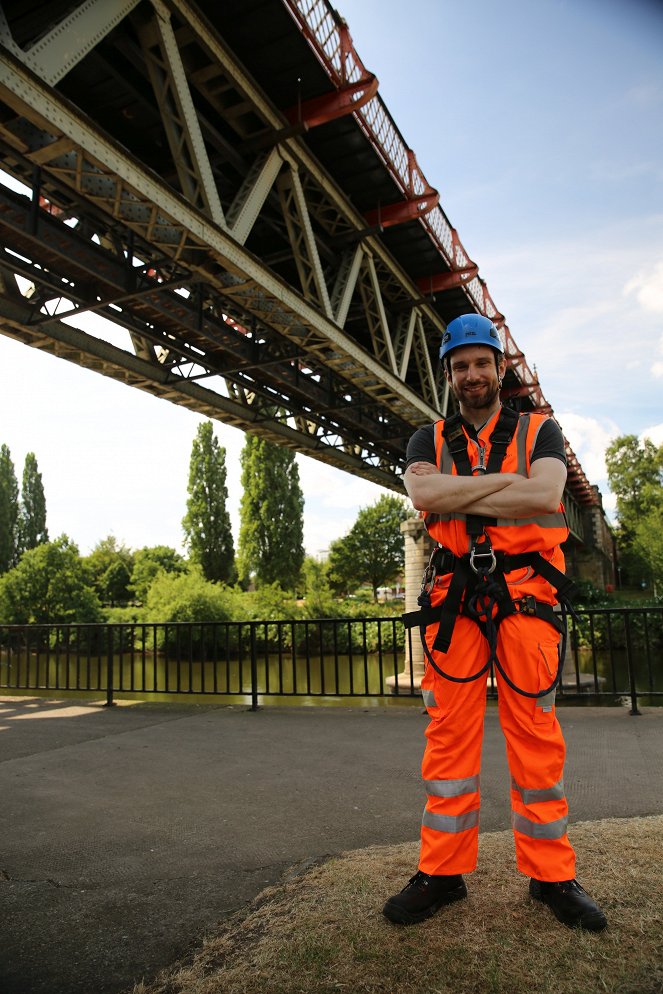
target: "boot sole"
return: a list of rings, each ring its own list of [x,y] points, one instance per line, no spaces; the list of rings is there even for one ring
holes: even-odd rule
[[[464,884],[462,886],[448,892],[436,902],[420,912],[409,912],[388,900],[384,907],[382,912],[388,920],[396,924],[407,925],[419,923],[434,915],[443,907],[467,897],[467,890]]]
[[[587,915],[572,919],[565,916],[546,901],[542,894],[539,886],[534,881],[530,884],[529,893],[531,897],[549,907],[552,912],[558,921],[567,927],[575,929],[579,928],[594,932],[599,932],[605,929],[608,924],[606,917],[603,913],[599,911],[593,914],[588,913]]]

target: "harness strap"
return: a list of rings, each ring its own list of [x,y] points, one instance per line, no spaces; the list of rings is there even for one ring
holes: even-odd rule
[[[519,418],[518,413],[508,408],[502,407],[495,425],[489,439],[490,451],[486,473],[499,473],[505,458],[507,450],[517,429]],[[451,454],[458,476],[472,476],[473,472],[467,448],[467,441],[460,413],[456,413],[444,421],[442,433]],[[466,515],[466,528],[468,535],[475,539],[483,534],[486,526],[495,526],[497,519],[478,515]]]
[[[458,558],[445,547],[438,546],[433,552],[425,575],[427,579],[419,598],[420,610],[403,614],[403,622],[406,629],[418,626],[425,655],[435,670],[443,677],[453,682],[461,683],[470,682],[480,677],[494,665],[511,688],[523,696],[536,699],[545,696],[557,686],[561,678],[566,640],[566,624],[565,609],[570,606],[569,597],[574,588],[572,581],[537,552],[511,555],[496,552],[497,566],[494,572],[477,574],[472,570],[470,553]],[[559,656],[558,670],[554,680],[549,687],[537,693],[526,692],[510,680],[497,655],[498,628],[503,618],[517,613],[539,618],[553,626],[562,636],[562,651]],[[426,640],[426,629],[434,624],[438,625],[433,647],[434,651],[446,653],[450,646],[456,619],[461,613],[471,618],[478,626],[489,644],[489,658],[483,668],[467,677],[455,677],[443,671],[433,657]],[[512,600],[507,586],[505,573],[524,567],[530,567],[550,583],[557,591],[562,608],[563,617],[559,617],[549,603],[539,601],[531,594]],[[444,575],[451,572],[452,576],[443,605],[433,608],[430,603],[430,594],[437,574]]]
[[[558,614],[549,603],[536,600],[533,595],[528,595],[511,602],[514,607],[513,613],[536,617],[549,623],[562,635],[564,631],[564,623]],[[423,607],[417,610],[406,613],[401,617],[405,629],[411,629],[417,627],[427,628],[440,621],[440,607]],[[482,628],[482,622],[478,626]]]
[[[504,461],[508,447],[512,440],[519,422],[519,413],[509,408],[502,407],[498,421],[490,437],[491,449],[486,470],[487,474],[499,472]]]
[[[445,420],[442,429],[442,434],[452,456],[458,475],[471,476],[472,470],[467,449],[467,439],[463,427],[462,416],[458,412]]]
[[[538,552],[515,554],[501,553],[496,553],[501,569],[506,573],[525,567],[531,567],[538,574],[548,581],[559,595],[561,600],[572,601],[577,593],[577,587],[571,579],[554,566]]]

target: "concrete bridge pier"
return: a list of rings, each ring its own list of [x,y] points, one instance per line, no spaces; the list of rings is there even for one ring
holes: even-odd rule
[[[417,600],[420,589],[422,577],[430,556],[432,544],[421,518],[411,518],[401,523],[401,531],[403,535],[405,547],[405,612],[413,611],[418,608]],[[419,689],[424,671],[424,655],[417,629],[411,629],[411,652],[407,631],[405,646],[405,669],[397,675],[386,678],[386,682],[394,694],[400,689],[406,691],[413,687]]]

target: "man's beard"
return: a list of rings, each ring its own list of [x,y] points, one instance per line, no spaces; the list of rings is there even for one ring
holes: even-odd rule
[[[492,386],[487,384],[485,388],[480,391],[467,393],[462,390],[454,391],[458,401],[463,403],[466,408],[474,410],[480,410],[490,407],[498,397],[500,392],[499,383]]]

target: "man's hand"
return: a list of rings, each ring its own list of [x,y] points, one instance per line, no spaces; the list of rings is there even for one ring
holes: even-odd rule
[[[488,497],[478,499],[466,508],[466,512],[501,518],[510,518],[519,519],[557,511],[562,498],[567,478],[567,467],[561,460],[552,457],[539,459],[532,464],[529,477],[516,476],[508,487]]]
[[[423,462],[414,463],[406,470],[404,482],[415,509],[432,513],[466,513],[502,518],[524,518],[543,513],[551,513],[557,510],[562,496],[567,474],[566,465],[556,458],[543,458],[532,464],[529,478],[514,474],[491,474],[468,477],[442,474],[434,464]]]
[[[434,513],[465,512],[469,506],[502,490],[511,482],[522,479],[514,474],[493,474],[470,477],[442,474],[433,463],[417,462],[407,468],[404,478],[406,488],[414,507],[418,510]]]
[[[418,476],[433,475],[440,473],[436,465],[426,462],[416,462],[409,465],[407,472]]]

